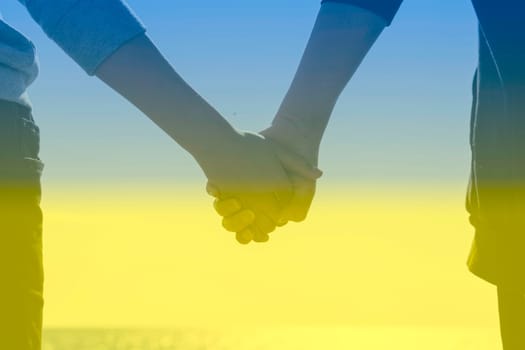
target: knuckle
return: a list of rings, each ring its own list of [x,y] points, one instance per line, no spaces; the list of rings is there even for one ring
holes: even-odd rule
[[[244,232],[238,232],[236,235],[236,239],[239,243],[244,245],[250,243],[252,239],[252,235],[248,232],[246,231],[242,231]]]
[[[261,233],[254,235],[253,239],[255,242],[262,243],[269,241],[269,237],[270,238],[268,234]]]
[[[276,227],[276,223],[267,218],[260,218],[260,219],[256,221],[256,225],[262,234],[266,234],[270,233],[274,231]]]
[[[228,231],[232,232],[236,232],[236,223],[230,218],[223,218],[222,222],[222,226]]]

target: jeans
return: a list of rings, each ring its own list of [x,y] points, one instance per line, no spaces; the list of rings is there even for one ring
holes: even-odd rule
[[[470,220],[476,232],[468,262],[468,266],[473,273],[496,285],[518,289],[525,291],[525,30],[523,26],[525,15],[525,5],[513,0],[490,1],[486,0],[473,0],[479,22],[479,60],[473,84],[473,104],[472,109],[470,142],[472,154],[471,174],[467,200],[467,209],[470,214]]]
[[[12,102],[0,101],[0,349],[13,350],[39,350],[41,346],[41,338],[43,299],[42,225],[42,213],[40,207],[41,190],[40,181],[43,164],[38,158],[39,146],[39,131],[34,123],[29,109]]]

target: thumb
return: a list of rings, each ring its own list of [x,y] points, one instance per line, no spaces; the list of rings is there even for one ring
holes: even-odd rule
[[[273,144],[275,151],[275,153],[285,169],[289,172],[308,179],[316,180],[322,176],[322,171],[315,166],[311,165],[305,158],[279,145]]]
[[[315,192],[316,185],[314,181],[300,177],[294,175],[293,179],[294,187],[294,194],[286,206],[282,210],[280,219],[279,221],[284,223],[288,221],[300,222],[305,220],[311,205]]]

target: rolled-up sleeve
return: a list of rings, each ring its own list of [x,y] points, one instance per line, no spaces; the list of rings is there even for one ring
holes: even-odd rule
[[[322,3],[331,2],[345,3],[359,7],[370,11],[382,17],[386,21],[387,25],[390,25],[398,10],[401,5],[403,0],[322,0]]]
[[[49,37],[53,40],[91,76],[95,73],[100,64],[127,42],[145,32],[145,28],[124,2],[119,0],[19,0],[28,10],[33,18],[42,28]]]

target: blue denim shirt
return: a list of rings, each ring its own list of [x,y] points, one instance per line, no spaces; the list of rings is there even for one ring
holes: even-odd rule
[[[122,0],[19,0],[27,9],[32,17],[42,28],[47,35],[53,40],[89,74],[93,75],[101,63],[119,48],[128,41],[145,32],[145,28]],[[25,105],[29,105],[25,90],[34,80],[38,73],[38,66],[35,48],[31,41],[9,25],[0,16],[0,99],[17,102]]]

